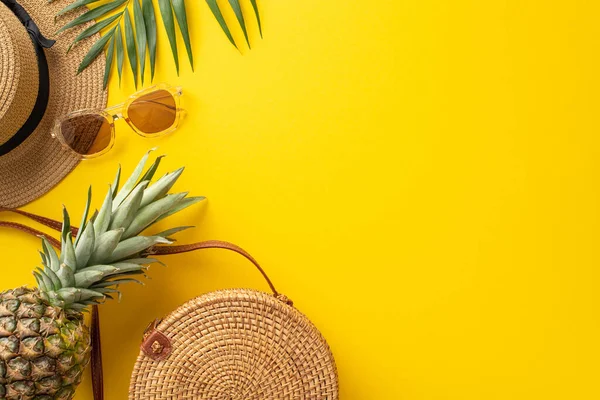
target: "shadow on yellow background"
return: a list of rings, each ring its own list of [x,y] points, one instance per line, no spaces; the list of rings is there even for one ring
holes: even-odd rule
[[[177,78],[165,34],[161,32],[156,81],[182,86],[188,115],[180,130],[167,138],[151,140],[138,137],[121,121],[114,150],[100,159],[83,163],[54,190],[25,209],[58,218],[63,202],[75,216],[81,214],[88,184],[94,184],[96,207],[119,162],[128,173],[145,150],[155,145],[166,155],[162,171],[187,166],[177,188],[208,197],[208,203],[174,216],[171,225],[195,224],[197,228],[180,236],[180,242],[222,238],[244,246],[260,260],[278,286],[323,331],[337,358],[343,400],[378,399],[599,399],[600,348],[599,287],[598,139],[600,6],[593,1],[442,1],[428,0],[343,2],[262,0],[259,5],[263,15],[265,39],[261,41],[252,24],[253,50],[240,55],[228,42],[203,1],[187,1],[196,65],[193,74],[182,52],[182,72]],[[122,303],[111,302],[101,309],[107,399],[126,399],[129,379],[145,325],[198,294],[227,287],[266,288],[259,275],[240,257],[215,250],[166,258],[169,267],[153,267],[146,287],[126,287]],[[38,264],[38,242],[22,234],[3,231],[0,235],[0,250],[4,259],[2,288],[34,283],[30,270]],[[134,91],[130,71],[120,89],[115,75],[110,84],[110,104],[116,104]],[[89,376],[76,399],[91,399]]]

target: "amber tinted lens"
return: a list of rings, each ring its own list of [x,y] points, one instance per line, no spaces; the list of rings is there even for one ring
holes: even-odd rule
[[[110,146],[112,138],[112,128],[110,123],[104,116],[97,114],[88,114],[77,116],[67,119],[61,123],[60,132],[65,143],[76,152],[81,155],[90,156],[101,152]]]
[[[177,110],[175,99],[172,94],[165,90],[158,90],[141,96],[132,102],[127,111],[128,117],[130,121],[137,129],[145,134],[159,134],[171,128],[175,122]]]

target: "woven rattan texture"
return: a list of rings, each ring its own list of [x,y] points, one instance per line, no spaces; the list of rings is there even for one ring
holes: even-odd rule
[[[209,293],[189,301],[166,317],[156,328],[171,339],[173,350],[169,357],[162,361],[155,361],[141,352],[134,367],[130,387],[129,400],[184,399],[239,400],[273,400],[277,399],[328,400],[338,399],[338,377],[333,356],[324,338],[309,320],[297,310],[268,294],[251,290],[234,289]]]

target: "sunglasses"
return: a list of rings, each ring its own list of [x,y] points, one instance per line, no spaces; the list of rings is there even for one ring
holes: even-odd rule
[[[89,159],[103,155],[111,149],[115,141],[115,135],[114,122],[119,119],[124,119],[135,132],[141,136],[154,138],[170,133],[177,128],[182,118],[183,110],[180,106],[181,88],[177,88],[164,84],[159,84],[134,94],[124,103],[102,110],[84,110],[72,112],[57,120],[51,135],[60,141],[63,146],[78,154],[83,159]]]

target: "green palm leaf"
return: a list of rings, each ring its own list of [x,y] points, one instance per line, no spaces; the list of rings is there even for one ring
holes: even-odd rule
[[[175,27],[171,5],[170,0],[158,0],[159,8],[162,16],[165,29],[168,37],[176,67],[177,74],[179,74],[179,62],[178,55],[175,32]]]
[[[144,19],[141,6],[140,5],[139,0],[132,0],[134,4],[133,8],[134,12],[134,20],[136,28],[136,40],[138,53],[139,57],[141,81],[143,86],[144,81],[147,38]]]
[[[116,29],[115,38],[116,42],[117,64],[117,68],[119,79],[119,83],[120,85],[122,75],[124,60],[124,49],[121,31],[120,25],[117,25]],[[118,185],[118,179],[117,181],[117,187]]]
[[[78,0],[74,2],[67,6],[57,13],[57,16],[59,16],[83,6],[99,1],[100,0]]]
[[[99,39],[90,49],[82,61],[78,69],[77,74],[81,73],[82,71],[90,65],[92,61],[94,61],[103,50],[108,41],[109,41],[114,33],[114,29]]]
[[[156,23],[156,19],[153,5],[151,0],[142,0],[142,8],[146,30],[147,40],[149,53],[151,76],[151,81],[153,80],[155,71],[156,52],[157,34]]]
[[[223,31],[226,35],[230,42],[237,48],[237,45],[234,40],[224,18],[221,12],[216,0],[206,0],[207,3],[214,16],[217,20]]]
[[[124,24],[125,30],[125,41],[127,49],[127,53],[131,69],[133,74],[135,87],[137,88],[137,72],[138,74],[137,65],[137,54],[134,36],[134,32],[129,11],[126,7],[125,12],[125,20]]]
[[[249,47],[250,47],[250,43],[244,18],[241,7],[239,1],[240,0],[229,0],[229,2],[231,6],[242,29],[244,36]]]
[[[82,40],[87,38],[99,32],[108,26],[121,16],[119,13],[113,16],[103,20],[91,26],[80,33],[74,40],[68,48],[67,51],[68,53],[74,45]]]
[[[230,30],[217,3],[217,0],[206,0],[208,6],[227,37],[234,46],[239,49],[233,38]],[[239,0],[228,0],[229,3],[233,10],[237,20],[241,28],[249,48],[250,44],[246,23]],[[256,0],[250,0],[254,13],[256,17],[261,37],[262,37],[262,25]]]
[[[259,30],[259,31],[261,38],[263,37],[261,19],[260,21],[260,16],[257,3],[256,0],[250,0],[256,17]]]
[[[188,56],[191,67],[193,72],[193,58],[190,39],[188,26],[185,5],[184,0],[170,0],[182,35]]]
[[[105,90],[108,84],[108,80],[110,75],[110,71],[114,54],[115,44],[115,38],[113,37],[110,41],[106,54],[106,62],[103,83],[103,87]],[[79,234],[77,238],[78,240],[79,238]]]
[[[121,81],[124,62],[126,52],[133,75],[136,88],[138,76],[138,61],[142,84],[144,83],[146,52],[149,56],[151,80],[154,80],[157,49],[157,24],[155,7],[152,0],[112,0],[104,4],[87,10],[60,28],[58,33],[95,20],[96,23],[82,30],[68,47],[68,51],[76,44],[101,32],[101,37],[97,39],[83,59],[78,69],[79,74],[88,66],[105,50],[107,64],[105,69],[104,86],[107,85],[113,63],[116,59],[119,84]],[[177,71],[179,74],[179,58],[177,42],[176,21],[193,71],[194,65],[188,19],[184,0],[158,0],[158,5]],[[238,49],[236,42],[216,0],[206,0],[208,6],[229,41]],[[248,46],[250,47],[250,40],[241,2],[237,0],[228,0]],[[76,0],[59,11],[57,15],[62,15],[79,8],[93,6],[101,0]],[[260,35],[262,37],[262,26],[257,1],[249,0],[256,18]]]
[[[57,33],[59,33],[66,30],[81,24],[85,23],[103,16],[109,12],[114,10],[129,0],[115,0],[113,1],[98,7],[90,10],[84,13],[67,24],[60,29]]]

